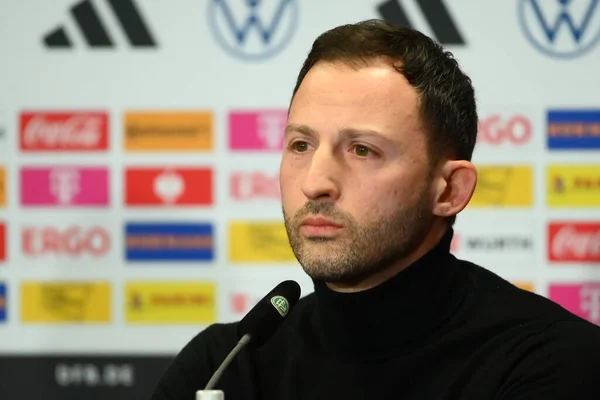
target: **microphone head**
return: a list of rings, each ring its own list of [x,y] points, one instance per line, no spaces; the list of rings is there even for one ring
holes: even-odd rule
[[[290,279],[279,284],[254,306],[239,323],[237,333],[240,340],[245,334],[250,334],[251,339],[247,347],[256,348],[261,347],[275,332],[300,298],[301,290],[298,283]]]

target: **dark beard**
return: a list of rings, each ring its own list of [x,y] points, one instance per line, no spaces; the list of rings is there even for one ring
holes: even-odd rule
[[[409,256],[424,239],[431,226],[433,217],[429,211],[427,186],[425,186],[416,202],[407,208],[398,209],[394,214],[360,227],[351,215],[337,209],[333,203],[323,203],[309,202],[291,218],[283,212],[288,239],[295,255],[304,270],[311,278],[328,282],[348,285],[359,282],[379,272],[388,268],[396,262]],[[299,230],[300,222],[309,215],[317,215],[329,218],[344,226],[344,239],[320,237],[310,238],[302,237]]]

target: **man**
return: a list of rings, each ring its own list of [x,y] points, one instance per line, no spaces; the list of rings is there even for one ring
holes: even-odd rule
[[[243,351],[223,376],[217,388],[223,390],[227,400],[244,399],[414,399],[533,400],[600,399],[600,329],[541,296],[519,289],[478,265],[456,259],[449,251],[455,216],[466,207],[476,187],[477,171],[470,161],[477,136],[477,113],[472,84],[452,56],[418,31],[391,26],[381,21],[369,21],[335,28],[318,37],[301,70],[292,96],[281,164],[280,181],[285,225],[292,249],[303,268],[315,283],[315,292],[301,299],[273,337],[260,349]],[[236,324],[214,324],[194,338],[175,359],[156,389],[154,400],[192,400],[237,342]]]

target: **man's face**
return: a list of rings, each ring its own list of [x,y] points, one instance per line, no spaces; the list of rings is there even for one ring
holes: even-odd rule
[[[430,186],[431,174],[427,154],[427,143],[419,119],[417,94],[402,75],[386,64],[374,64],[356,70],[340,64],[317,64],[307,74],[291,105],[280,170],[280,184],[285,225],[291,246],[299,262],[309,276],[332,283],[348,284],[360,281],[410,255],[424,238],[432,223]]]

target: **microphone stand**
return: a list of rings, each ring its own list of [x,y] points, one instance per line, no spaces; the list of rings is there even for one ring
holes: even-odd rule
[[[245,334],[239,341],[232,351],[228,355],[215,372],[207,384],[204,390],[198,390],[196,393],[196,400],[224,400],[224,392],[220,390],[214,390],[213,388],[220,378],[224,371],[241,350],[250,342],[251,338],[250,334]]]
[[[224,392],[220,390],[198,390],[196,393],[196,400],[224,400]]]

